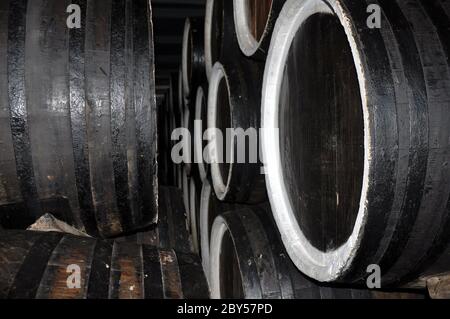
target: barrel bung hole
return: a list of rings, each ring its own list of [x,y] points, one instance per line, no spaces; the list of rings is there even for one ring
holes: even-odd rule
[[[245,298],[243,290],[242,281],[237,257],[232,238],[229,232],[226,231],[222,240],[222,244],[220,254],[220,271],[219,275],[221,284],[220,287],[221,299],[241,299]]]
[[[245,0],[246,4],[248,17],[247,18],[248,23],[248,27],[252,35],[258,43],[260,41],[264,34],[272,8],[272,4],[273,0]]]
[[[358,212],[362,186],[364,163],[364,127],[362,105],[358,80],[350,45],[344,30],[336,17],[321,13],[310,16],[297,32],[290,47],[284,71],[280,95],[279,108],[280,147],[282,175],[286,190],[300,228],[307,239],[314,247],[325,252],[335,249],[344,244],[352,233]]]
[[[223,135],[223,146],[221,160],[222,163],[219,164],[220,170],[224,184],[226,185],[228,180],[231,162],[232,152],[231,148],[232,146],[232,142],[227,140],[227,136],[231,138],[227,133],[227,129],[229,130],[233,127],[231,121],[231,108],[229,96],[229,91],[227,82],[225,77],[222,77],[218,85],[217,96],[217,111],[216,115],[217,127]]]

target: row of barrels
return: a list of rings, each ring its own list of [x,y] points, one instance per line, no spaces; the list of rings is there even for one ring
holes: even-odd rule
[[[192,253],[192,246],[184,219],[185,213],[179,189],[158,186],[158,124],[155,76],[151,3],[147,0],[3,0],[0,7],[0,298],[24,299],[39,298],[61,299],[209,298],[209,288],[198,256]],[[58,232],[26,231],[29,226],[48,213],[74,232],[85,237]]]
[[[185,222],[185,213],[180,190],[172,187],[160,187],[159,201],[160,213],[159,223],[146,231],[128,235],[109,240],[75,236],[63,233],[14,230],[5,230],[0,232],[0,299],[151,299],[206,299],[210,297],[209,289],[199,256],[193,253],[191,243]]]
[[[176,81],[179,98],[172,114],[177,122],[191,133],[185,149],[189,160],[175,167],[173,179],[182,191],[194,248],[200,254],[214,297],[240,297],[299,296],[292,287],[305,285],[314,296],[343,287],[345,296],[352,296],[352,289],[365,288],[368,266],[378,266],[381,271],[381,287],[397,289],[425,274],[431,276],[448,271],[450,267],[447,255],[450,232],[448,228],[450,186],[448,164],[450,158],[448,57],[449,1],[443,0],[376,1],[382,28],[368,26],[368,7],[374,1],[358,2],[344,0],[230,1],[211,0],[207,3],[205,21],[188,18],[184,32],[182,67]],[[225,135],[226,128],[241,129],[263,129],[257,144],[245,144],[246,157],[256,148],[256,154],[263,153],[254,163],[240,161],[237,137],[221,143],[211,129],[219,129]],[[246,234],[256,232],[257,220],[268,227],[260,231],[269,241]],[[284,248],[277,250],[269,245],[278,234]],[[245,223],[246,214],[252,215],[250,225],[230,226]],[[285,288],[280,278],[287,278],[289,288]],[[222,154],[232,154],[228,160],[221,161]],[[278,260],[280,250],[288,259]],[[233,236],[229,227],[239,228]]]

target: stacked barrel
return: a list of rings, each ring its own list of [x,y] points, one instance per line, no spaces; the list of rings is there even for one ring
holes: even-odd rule
[[[366,290],[371,268],[379,270],[379,287],[396,290],[406,287],[426,288],[427,279],[449,272],[450,214],[450,134],[449,3],[444,0],[351,1],[343,0],[261,0],[207,0],[204,22],[188,18],[185,25],[180,79],[182,83],[179,105],[182,112],[182,124],[190,133],[185,140],[185,161],[176,170],[181,174],[177,184],[182,189],[195,251],[199,253],[214,297],[285,298],[320,297],[369,297],[386,295]],[[248,133],[244,138],[244,155],[238,136],[225,134],[228,128]],[[258,136],[256,142],[249,136],[248,129],[256,129]]]

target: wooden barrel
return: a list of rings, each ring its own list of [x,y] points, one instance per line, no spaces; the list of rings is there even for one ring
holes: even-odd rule
[[[210,256],[210,237],[212,225],[216,217],[220,214],[229,211],[235,210],[243,205],[238,205],[219,201],[216,196],[213,188],[208,180],[204,180],[203,183],[200,196],[199,219],[198,225],[200,237],[200,255],[202,260],[203,268],[206,270],[210,268],[209,264]],[[208,271],[205,276],[209,277]]]
[[[261,173],[261,164],[258,154],[258,143],[260,123],[260,94],[261,66],[250,61],[241,62],[237,59],[232,63],[230,59],[226,67],[217,61],[214,66],[210,80],[208,96],[208,129],[207,133],[209,157],[211,176],[216,195],[220,200],[241,203],[257,203],[266,200],[266,193],[264,177]]]
[[[156,111],[151,13],[150,1],[107,0],[103,1],[85,0],[68,1],[54,0],[2,0],[0,6],[0,154],[0,221],[6,227],[26,227],[48,211],[72,225],[91,234],[107,237],[154,223],[157,218]],[[81,17],[80,28],[68,28],[67,20],[70,14],[66,13],[69,4],[79,5]]]
[[[123,243],[85,238],[59,233],[44,233],[24,231],[6,231],[0,233],[0,253],[3,257],[0,263],[0,298],[21,299],[156,299],[181,299],[208,298],[208,289],[199,258],[194,255],[127,242]]]
[[[193,148],[194,150],[194,162],[197,166],[198,176],[199,174],[200,181],[204,181],[209,175],[209,165],[207,160],[204,155],[206,154],[206,150],[208,142],[205,135],[205,132],[207,128],[207,113],[208,109],[207,105],[208,101],[208,88],[206,85],[198,86],[195,103],[194,130]]]
[[[191,94],[195,95],[197,86],[204,82],[206,76],[205,71],[204,38],[204,20],[197,18],[186,18],[183,36],[182,57],[183,90],[184,96],[187,99],[196,98]]]
[[[239,46],[244,55],[258,59],[264,59],[267,55],[275,23],[282,8],[286,0],[233,0],[234,19],[235,31]]]
[[[388,294],[373,290],[321,285],[302,275],[290,260],[284,249],[274,224],[270,217],[270,210],[268,206],[249,207],[219,215],[214,222],[211,237],[210,268],[210,286],[212,298],[233,299],[351,299],[394,298],[425,298],[422,293],[404,293]]]
[[[368,265],[375,264],[382,268],[384,286],[415,277],[441,254],[450,241],[450,171],[448,167],[450,155],[450,114],[449,110],[450,90],[448,19],[441,3],[414,0],[402,1],[380,1],[382,28],[368,28],[366,10],[368,3],[345,0],[315,1],[291,1],[287,2],[277,22],[266,66],[262,98],[263,156],[266,166],[266,181],[275,219],[290,257],[301,271],[318,280],[352,282],[362,280]]]

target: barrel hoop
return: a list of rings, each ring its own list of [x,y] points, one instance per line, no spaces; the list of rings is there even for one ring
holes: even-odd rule
[[[106,241],[97,240],[94,250],[87,290],[87,299],[107,299],[109,294],[109,287],[111,270],[112,260],[112,254],[113,248],[111,243]]]
[[[10,1],[8,24],[8,80],[8,84],[11,130],[16,161],[16,167],[22,195],[30,215],[34,215],[36,218],[42,215],[42,210],[39,202],[31,150],[31,145],[29,133],[29,125],[27,115],[27,101],[25,89],[25,53],[26,31],[26,15],[28,4],[28,0]]]
[[[159,250],[157,248],[148,246],[142,246],[143,253],[144,281],[145,299],[164,299],[163,288],[162,273]]]
[[[44,233],[33,245],[20,268],[10,289],[8,299],[31,299],[35,298],[42,278],[47,267],[48,263],[53,251],[64,236],[62,233],[52,233],[48,235]]]

